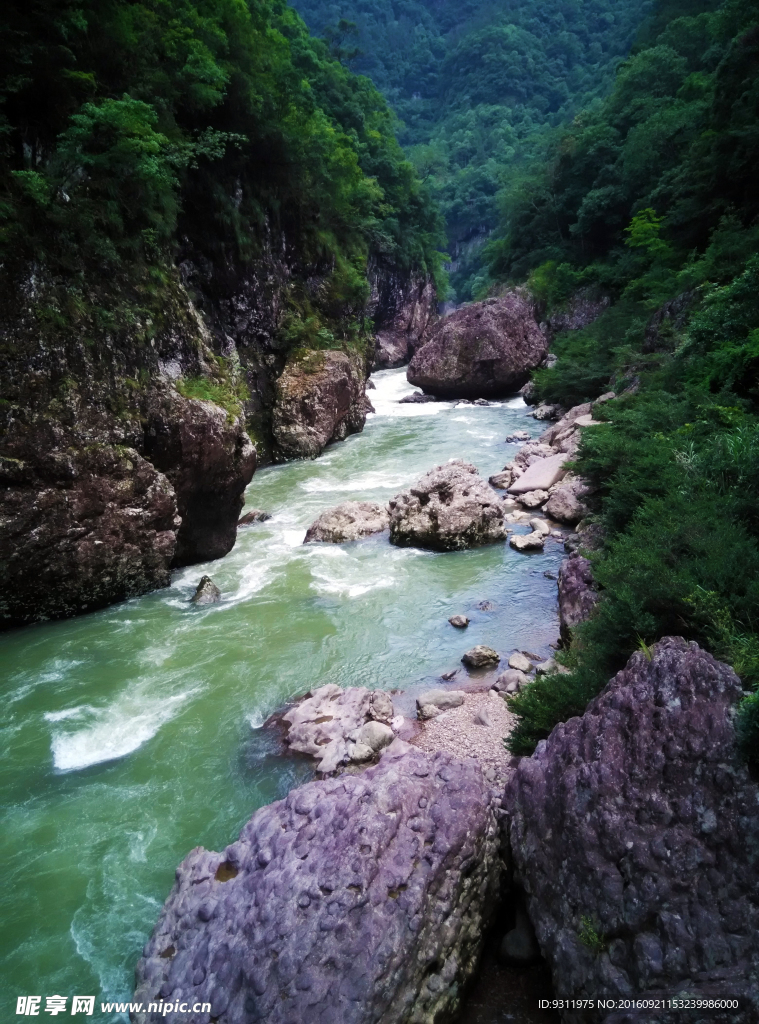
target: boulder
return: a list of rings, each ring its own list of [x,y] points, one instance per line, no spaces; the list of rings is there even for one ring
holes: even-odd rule
[[[568,525],[576,525],[582,518],[588,514],[588,508],[581,499],[588,493],[588,487],[579,477],[565,478],[560,487],[556,488],[550,496],[545,508],[545,514],[555,521]]]
[[[532,303],[525,292],[514,291],[504,296],[466,305],[440,321],[432,328],[425,342],[412,359],[407,372],[408,381],[429,393],[448,398],[477,398],[498,397],[514,393],[527,381],[530,371],[539,366],[547,352],[546,342],[534,318]]]
[[[426,395],[420,392],[415,392],[415,393],[405,396],[399,400],[399,404],[424,404],[437,401],[437,398],[433,395]]]
[[[429,706],[433,706],[440,710],[445,710],[456,707],[461,706],[464,701],[465,695],[463,691],[451,690],[434,689],[425,692],[418,697],[416,701],[417,707]]]
[[[508,662],[510,669],[525,673],[531,672],[533,668],[532,662],[520,651],[515,652],[509,657]]]
[[[574,628],[589,618],[599,598],[594,582],[591,563],[578,553],[574,553],[562,563],[559,571],[558,584],[560,630],[563,642],[568,645]]]
[[[461,660],[468,668],[477,669],[491,667],[498,664],[500,660],[499,654],[492,648],[482,645],[477,645],[463,655]]]
[[[470,620],[464,615],[455,615],[448,619],[449,623],[456,628],[463,629],[468,627]]]
[[[504,469],[503,471],[490,477],[488,482],[493,487],[499,489],[506,489],[511,485],[513,478],[513,473],[511,469]]]
[[[507,785],[504,802],[510,817],[509,834],[516,875],[527,893],[529,914],[541,949],[549,963],[556,992],[573,992],[573,998],[670,998],[684,992],[691,998],[744,999],[744,1008],[723,1020],[747,1022],[759,1017],[759,942],[759,905],[755,899],[759,877],[759,792],[737,750],[733,712],[743,693],[736,673],[692,643],[669,637],[656,644],[650,653],[636,652],[625,667],[589,705],[584,715],[558,725],[531,757],[522,758]],[[609,1019],[605,1010],[591,1008],[562,1018],[574,1024],[632,1020],[621,1013]],[[652,1008],[645,1013],[646,1024],[671,1018]]]
[[[506,443],[511,443],[526,442],[531,439],[531,435],[526,430],[519,430],[514,432],[506,437]]]
[[[474,759],[462,761],[441,752],[430,756],[398,741],[365,773],[312,782],[291,791],[287,798],[257,811],[234,842],[220,854],[197,846],[178,867],[173,887],[136,968],[136,999],[145,1009],[132,1013],[133,1024],[159,1024],[168,1018],[148,1005],[164,999],[193,1006],[209,1001],[211,1013],[189,1010],[180,1016],[185,1024],[207,1024],[209,1018],[229,1024],[381,1024],[454,1019],[467,983],[476,968],[502,880],[499,830],[492,793]],[[169,1014],[168,1022],[179,1021],[180,1014]]]
[[[389,503],[391,542],[399,546],[415,546],[437,550],[459,550],[505,540],[504,511],[497,496],[480,476],[474,466],[459,459],[430,471],[409,490],[395,496]]]
[[[518,692],[531,682],[523,670],[509,669],[498,676],[493,687],[497,692],[510,694]]]
[[[537,459],[526,470],[508,489],[509,493],[519,495],[538,490],[546,491],[565,476],[567,472],[564,468],[565,456],[560,454]]]
[[[417,706],[417,716],[419,720],[424,721],[433,719],[442,713],[440,708],[432,704],[423,704]]]
[[[529,380],[518,392],[527,406],[538,405],[537,389],[533,381]]]
[[[221,592],[214,583],[210,576],[204,575],[199,582],[195,592],[190,600],[190,603],[200,606],[208,605],[218,603],[222,598]]]
[[[251,525],[255,523],[261,523],[270,520],[272,517],[271,513],[258,509],[254,509],[242,516],[238,521],[237,526],[240,527]]]
[[[389,527],[389,516],[386,508],[376,503],[349,501],[341,504],[320,514],[307,531],[304,543],[320,542],[329,543],[340,543],[354,541],[366,536],[384,531]]]
[[[548,524],[544,520],[537,518],[530,519],[529,525],[534,532],[542,533],[546,537],[550,535],[552,531]]]
[[[538,551],[542,551],[544,547],[546,539],[546,535],[538,531],[525,535],[512,535],[509,540],[511,547],[520,552]]]
[[[537,406],[532,415],[537,421],[544,421],[557,420],[561,417],[563,410],[561,406],[543,403]]]
[[[549,493],[544,490],[535,490],[519,496],[519,501],[521,505],[528,509],[540,508],[545,505],[549,497]]]
[[[392,700],[385,691],[371,691],[363,687],[343,689],[335,684],[326,684],[316,689],[282,717],[287,729],[285,742],[292,750],[310,755],[318,761],[317,770],[323,774],[333,773],[341,766],[353,760],[366,760],[361,749],[354,758],[355,745],[368,746],[375,751],[392,740],[392,730],[388,728],[393,716]],[[381,735],[386,739],[376,746]]]
[[[275,403],[272,413],[272,427],[275,459],[316,458],[330,442],[342,440],[349,434],[362,431],[366,418],[365,393],[365,368],[361,357],[336,350],[299,350],[299,354],[290,358],[277,382]]]

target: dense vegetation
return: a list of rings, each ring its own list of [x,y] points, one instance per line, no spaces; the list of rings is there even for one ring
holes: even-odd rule
[[[329,335],[329,324],[359,314],[367,297],[366,267],[369,254],[401,267],[439,273],[439,219],[412,165],[405,160],[394,135],[394,120],[385,101],[366,78],[357,77],[331,56],[326,43],[311,38],[299,16],[280,0],[42,0],[33,4],[9,0],[0,13],[0,258],[5,270],[32,264],[61,285],[53,315],[63,323],[86,308],[112,306],[114,302],[91,298],[96,291],[110,290],[124,313],[124,297],[131,294],[138,309],[159,297],[180,250],[220,263],[245,264],[285,237],[307,274],[317,267],[325,281],[314,310],[305,296],[292,294],[293,318],[304,320],[303,330]]]
[[[532,159],[543,153],[556,129],[579,109],[592,108],[611,88],[616,65],[628,52],[643,14],[652,6],[647,0],[371,0],[293,0],[314,32],[327,35],[333,51],[357,70],[369,75],[388,98],[404,124],[400,137],[439,202],[447,221],[453,263],[451,278],[458,300],[466,300],[483,287],[481,243],[498,221],[497,196],[505,181],[523,176]]]
[[[620,69],[613,92],[602,108],[577,116],[555,146],[549,161],[504,195],[502,236],[491,247],[493,279],[528,279],[543,305],[559,309],[579,288],[611,295],[614,305],[589,328],[557,339],[558,364],[535,377],[541,397],[567,406],[593,399],[612,386],[621,397],[596,409],[604,424],[585,432],[576,468],[595,485],[594,513],[606,536],[604,548],[591,556],[604,597],[591,621],[579,630],[565,659],[573,674],[535,684],[513,702],[522,720],[511,742],[512,750],[526,752],[559,721],[578,713],[638,646],[646,650],[660,636],[677,634],[696,639],[735,667],[749,691],[740,716],[748,757],[757,758],[759,730],[759,206],[759,3],[736,0],[697,3],[662,0],[630,59]]]

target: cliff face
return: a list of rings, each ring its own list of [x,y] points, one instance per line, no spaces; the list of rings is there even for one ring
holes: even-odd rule
[[[436,319],[437,298],[433,282],[428,278],[399,272],[375,261],[370,267],[369,276],[371,295],[368,312],[373,321],[376,339],[373,362],[374,369],[396,368],[408,363],[417,349],[422,344],[426,334]]]
[[[212,261],[193,252],[185,255],[153,306],[142,297],[124,296],[124,308],[102,308],[102,295],[79,318],[61,307],[61,282],[44,281],[32,270],[21,280],[6,281],[0,319],[0,514],[2,518],[0,628],[89,611],[169,584],[171,568],[222,557],[234,546],[238,516],[257,461],[315,457],[330,443],[362,429],[370,406],[365,396],[368,358],[358,346],[315,351],[294,345],[281,328],[294,286],[317,298],[326,268],[303,266],[284,241],[268,242],[259,258],[243,265],[218,256]],[[432,307],[432,286],[372,268],[375,296],[367,311],[385,323],[395,314],[413,334]],[[357,311],[345,309],[346,318],[354,319]]]

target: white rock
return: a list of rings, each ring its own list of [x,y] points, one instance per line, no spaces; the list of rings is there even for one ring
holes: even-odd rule
[[[510,668],[523,673],[527,673],[531,671],[533,667],[531,662],[525,655],[520,652],[515,652],[510,657],[508,663]]]
[[[534,518],[530,520],[530,525],[533,531],[542,533],[547,536],[551,534],[551,530],[546,522],[538,518]]]
[[[520,552],[542,550],[545,544],[546,536],[542,533],[536,531],[527,535],[514,535],[509,538],[510,545],[516,550]]]
[[[531,491],[547,489],[565,476],[567,471],[563,467],[566,457],[562,454],[539,459],[529,466],[525,473],[508,488],[510,494],[524,494]]]

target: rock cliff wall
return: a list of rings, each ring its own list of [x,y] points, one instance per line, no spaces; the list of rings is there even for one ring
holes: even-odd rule
[[[408,363],[436,320],[437,297],[432,280],[423,276],[402,273],[375,261],[370,267],[369,276],[371,296],[367,312],[373,323],[376,339],[373,360],[373,369],[382,369],[399,367]]]
[[[759,870],[759,793],[736,751],[733,710],[741,695],[741,684],[732,670],[682,638],[664,638],[650,653],[638,652],[581,716],[558,726],[532,757],[522,759],[506,790],[505,805],[510,815],[510,839],[516,875],[527,893],[530,914],[542,950],[551,965],[556,995],[565,999],[650,997],[663,1000],[685,993],[691,998],[740,999],[740,1009],[719,1015],[719,1021],[748,1022],[759,1018],[759,910],[755,899]],[[596,1010],[564,1011],[564,1020],[578,1024],[670,1021],[674,1015],[648,1007],[640,1015]],[[718,1019],[713,1010],[682,1016],[691,1023]]]
[[[0,510],[3,526],[0,542],[0,629],[90,611],[170,583],[170,568],[221,557],[233,547],[244,491],[259,460],[315,457],[329,443],[362,429],[369,406],[364,389],[370,360],[363,349],[373,344],[369,320],[365,343],[317,352],[295,344],[282,327],[295,288],[316,300],[328,268],[302,265],[284,240],[267,240],[259,258],[244,265],[216,252],[213,260],[188,250],[160,287],[160,301],[102,286],[82,312],[66,308],[66,282],[43,280],[33,267],[22,277],[3,280],[0,310]],[[374,297],[368,311],[384,323],[404,324],[409,337],[422,328],[432,303],[430,286],[375,266],[372,270]],[[345,317],[353,321],[362,311],[344,309]]]

